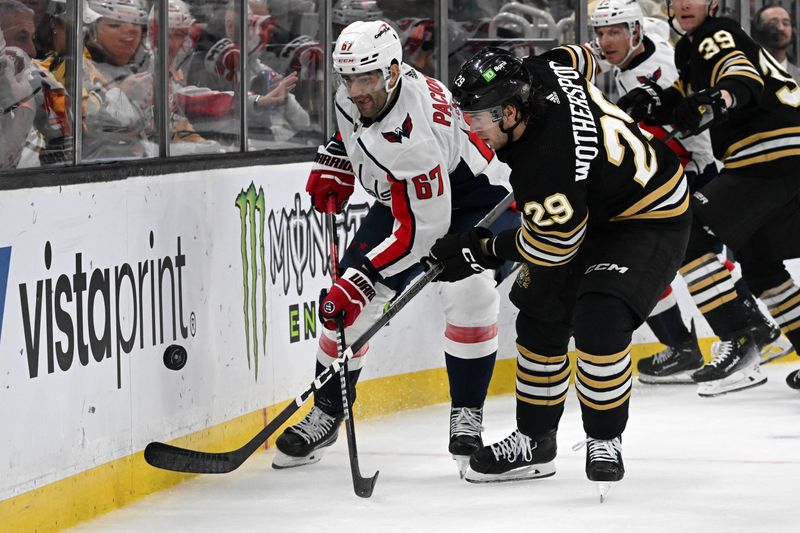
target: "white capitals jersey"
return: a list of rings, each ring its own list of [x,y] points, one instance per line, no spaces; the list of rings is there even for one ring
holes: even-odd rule
[[[339,87],[335,99],[337,123],[354,172],[367,192],[392,210],[395,221],[392,234],[366,255],[383,277],[394,275],[412,266],[428,253],[435,241],[446,233],[450,225],[452,208],[486,206],[486,196],[501,191],[498,201],[511,189],[508,180],[510,169],[496,157],[493,151],[469,129],[460,111],[451,106],[451,94],[443,83],[424,75],[403,63],[396,97],[388,110],[384,110],[376,121],[361,118],[356,106],[349,98],[343,85]]]
[[[674,50],[670,43],[657,34],[649,33],[644,38],[644,51],[633,59],[626,69],[622,70],[617,67],[612,68],[620,96],[626,94],[631,90],[648,80],[656,83],[663,89],[669,88],[678,79],[678,74],[674,60]],[[690,172],[701,173],[709,164],[716,163],[712,150],[709,131],[707,130],[698,135],[685,138],[676,137],[675,142],[686,151],[690,153],[691,161],[685,165],[685,171]],[[666,133],[670,133],[674,129],[670,126],[662,126]]]

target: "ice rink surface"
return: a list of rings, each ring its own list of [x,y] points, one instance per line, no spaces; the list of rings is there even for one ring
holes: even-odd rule
[[[635,386],[629,424],[622,443],[626,475],[602,505],[584,473],[585,448],[575,452],[570,447],[584,438],[577,399],[571,391],[558,435],[557,473],[552,478],[521,482],[475,485],[459,480],[455,463],[447,453],[448,405],[440,405],[356,423],[362,474],[369,475],[379,468],[380,474],[372,499],[362,499],[353,494],[344,432],[319,464],[289,470],[275,471],[270,466],[274,451],[258,453],[232,474],[203,476],[72,529],[74,533],[183,532],[235,533],[244,532],[340,532],[344,533],[427,532],[656,533],[759,533],[800,532],[800,392],[789,390],[783,379],[797,364],[768,365],[769,383],[758,388],[711,399],[698,398],[694,386]],[[514,397],[509,395],[488,399],[484,419],[486,444],[506,437],[515,426]]]

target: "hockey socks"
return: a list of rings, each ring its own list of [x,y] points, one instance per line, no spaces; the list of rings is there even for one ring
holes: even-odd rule
[[[451,402],[453,408],[462,407],[479,407],[483,406],[496,359],[496,351],[486,356],[474,359],[464,359],[445,353],[446,365],[450,387]]]

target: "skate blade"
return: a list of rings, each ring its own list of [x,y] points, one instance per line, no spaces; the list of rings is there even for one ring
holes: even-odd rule
[[[522,467],[500,474],[485,474],[474,471],[471,467],[467,469],[464,479],[471,483],[493,483],[517,481],[544,478],[553,476],[556,470],[554,461]]]
[[[755,368],[742,370],[735,372],[729,376],[720,380],[701,383],[698,384],[698,395],[705,398],[714,397],[734,392],[745,390],[763,385],[767,382],[767,377],[760,374],[758,365]]]
[[[794,347],[791,343],[785,336],[782,335],[772,343],[765,346],[761,351],[761,359],[760,364],[763,365],[778,359],[789,355],[794,352]]]
[[[282,469],[293,468],[319,462],[324,454],[324,449],[317,449],[308,455],[300,457],[289,456],[278,450],[273,460],[272,465],[272,469]]]
[[[596,490],[600,500],[601,505],[606,501],[611,490],[613,485],[617,482],[603,481],[601,482],[594,482]]]
[[[692,370],[686,371],[667,376],[654,376],[639,374],[638,379],[640,383],[650,385],[662,385],[666,384],[668,385],[677,384],[694,384],[694,382],[691,378],[691,373],[698,369],[694,369]]]
[[[459,472],[460,479],[464,479],[466,473],[469,466],[469,462],[470,456],[466,455],[455,455],[455,454],[451,457],[456,461]]]

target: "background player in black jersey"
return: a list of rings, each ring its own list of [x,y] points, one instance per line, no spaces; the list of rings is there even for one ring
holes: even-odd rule
[[[800,161],[800,86],[732,20],[715,16],[718,0],[677,0],[668,3],[671,16],[685,33],[676,45],[675,58],[680,77],[672,87],[659,93],[637,89],[638,110],[648,110],[647,119],[657,123],[673,122],[683,132],[696,133],[709,124],[714,154],[724,165],[720,175],[693,195],[693,209],[696,228],[687,248],[687,262],[681,270],[692,294],[699,306],[715,332],[725,331],[714,350],[715,360],[693,375],[701,394],[712,395],[757,385],[767,380],[758,373],[758,357],[746,328],[746,321],[736,289],[724,290],[709,268],[708,249],[716,236],[731,249],[742,266],[743,277],[751,290],[765,303],[780,328],[796,348],[800,345],[800,289],[784,267],[783,260],[800,256],[800,177],[797,172]]]
[[[654,141],[573,67],[592,73],[593,61],[582,47],[568,45],[523,62],[503,49],[485,48],[465,64],[453,82],[454,101],[467,116],[473,131],[497,150],[498,157],[512,168],[511,184],[523,218],[521,227],[495,234],[477,229],[440,239],[432,248],[432,259],[444,264],[443,280],[457,280],[508,259],[524,263],[509,297],[519,311],[517,322],[517,429],[507,438],[472,454],[467,480],[484,482],[545,477],[555,473],[556,433],[563,410],[571,374],[567,354],[570,337],[574,336],[577,356],[576,387],[587,437],[586,473],[589,479],[602,484],[601,492],[624,475],[620,438],[627,423],[632,377],[630,350],[632,334],[644,321],[675,274],[685,249],[690,224],[688,187],[677,157],[662,142]]]

